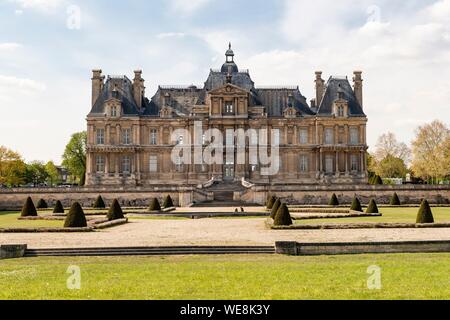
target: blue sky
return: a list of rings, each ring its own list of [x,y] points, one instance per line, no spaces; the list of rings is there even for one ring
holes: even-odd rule
[[[203,84],[210,68],[218,68],[223,62],[228,41],[232,41],[238,65],[249,70],[256,85],[298,85],[309,101],[314,95],[314,71],[322,70],[326,79],[331,75],[352,75],[353,70],[360,69],[364,72],[364,108],[369,117],[368,134],[369,143],[372,147],[380,134],[392,130],[402,142],[410,143],[417,125],[439,118],[447,122],[450,114],[450,0],[422,0],[418,1],[390,0],[377,1],[353,0],[329,1],[273,0],[269,1],[207,0],[124,1],[52,0],[0,0],[0,144],[21,152],[26,160],[53,160],[58,162],[71,133],[85,129],[85,119],[90,107],[90,85],[91,69],[100,68],[107,74],[125,74],[131,77],[135,68],[143,69],[148,96],[152,97],[158,84]],[[80,24],[73,27],[79,12]]]

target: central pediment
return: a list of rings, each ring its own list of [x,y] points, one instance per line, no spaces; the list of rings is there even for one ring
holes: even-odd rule
[[[250,92],[237,86],[230,83],[228,83],[211,91],[208,93],[215,96],[218,95],[248,95]]]

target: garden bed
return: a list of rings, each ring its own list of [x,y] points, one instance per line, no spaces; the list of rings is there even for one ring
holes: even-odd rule
[[[313,230],[336,229],[403,229],[410,228],[408,229],[425,228],[450,228],[450,223],[433,223],[427,224],[405,223],[385,223],[367,222],[345,223],[333,223],[311,224],[294,224],[290,226],[273,226],[273,219],[267,219],[266,224],[270,229],[275,230]]]

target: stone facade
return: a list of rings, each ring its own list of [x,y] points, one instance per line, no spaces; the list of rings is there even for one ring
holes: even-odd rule
[[[87,186],[113,186],[202,185],[213,179],[217,181],[247,181],[257,185],[269,185],[278,183],[311,185],[316,184],[367,184],[366,133],[367,118],[362,109],[362,80],[360,71],[354,72],[353,88],[346,77],[330,77],[328,81],[322,80],[322,72],[316,72],[316,96],[309,104],[297,87],[281,87],[259,88],[254,85],[247,70],[239,70],[234,61],[234,53],[230,46],[226,54],[226,61],[220,70],[211,70],[208,78],[203,87],[159,86],[157,93],[150,99],[145,98],[145,88],[141,70],[135,71],[134,79],[130,80],[125,76],[108,76],[106,80],[101,70],[94,70],[92,80],[92,107],[87,119],[88,144],[87,149]],[[200,142],[187,141],[186,137],[174,137],[174,133],[183,128],[193,136],[195,127],[200,121],[203,132],[213,128],[223,133],[224,144],[228,142],[226,130],[279,129],[277,138],[269,134],[268,143],[279,140],[280,168],[276,175],[262,175],[262,166],[249,163],[249,146],[245,145],[246,151],[245,163],[238,163],[236,158],[217,164],[179,163],[172,161],[171,152],[176,145],[182,143],[190,145],[192,149],[199,147],[205,149],[210,142],[204,139]],[[236,151],[236,138],[231,138],[233,146]]]

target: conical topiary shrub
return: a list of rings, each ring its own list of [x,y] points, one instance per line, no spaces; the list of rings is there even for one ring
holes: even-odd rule
[[[174,207],[174,204],[172,199],[170,195],[167,195],[164,199],[163,204],[163,208],[169,208]]]
[[[397,194],[398,193],[394,193],[391,198],[390,201],[390,205],[397,206],[401,205],[400,199],[399,198]]]
[[[65,213],[63,206],[60,200],[57,200],[54,208],[53,213]]]
[[[71,207],[68,214],[67,214],[64,225],[64,228],[79,228],[86,227],[87,223],[85,215],[83,210],[81,206],[78,202],[74,202]]]
[[[279,209],[278,209],[274,219],[274,225],[277,226],[289,226],[293,224],[292,221],[287,205],[283,203],[283,204],[280,205]]]
[[[366,210],[366,213],[379,213],[379,211],[375,200],[373,199],[371,199],[368,206]]]
[[[44,199],[40,199],[37,204],[36,208],[40,209],[44,209],[48,208],[48,206],[45,200]]]
[[[100,194],[96,199],[96,200],[93,205],[93,208],[102,209],[102,208],[106,208],[106,206],[102,197],[101,196]]]
[[[434,220],[432,212],[430,207],[428,201],[424,199],[422,202],[417,216],[416,223],[434,223]]]
[[[157,198],[153,198],[151,203],[150,206],[149,210],[152,211],[161,211],[161,207],[159,202]]]
[[[276,214],[278,210],[281,205],[281,200],[279,199],[277,199],[273,205],[271,211],[270,217],[273,219],[274,219]]]
[[[358,198],[355,196],[352,202],[352,204],[350,210],[362,212],[363,211],[361,205],[361,204]]]
[[[270,196],[269,200],[268,200],[266,205],[267,209],[272,209],[273,206],[277,199],[275,196]]]
[[[111,205],[107,214],[107,217],[109,221],[120,219],[123,219],[124,217],[123,212],[119,203],[117,199],[114,199]]]
[[[334,192],[330,199],[329,204],[331,206],[338,206],[339,204],[338,198],[337,197],[335,193]]]
[[[22,209],[21,214],[22,217],[38,216],[36,209],[32,200],[31,197],[28,197],[25,202]]]
[[[373,181],[373,184],[376,185],[382,185],[383,183],[382,178],[378,175],[376,175]]]

